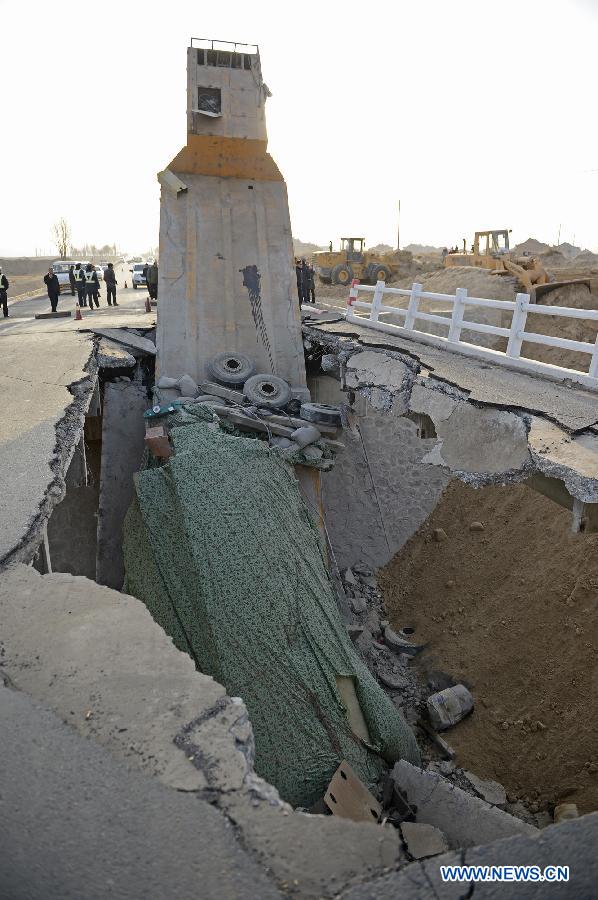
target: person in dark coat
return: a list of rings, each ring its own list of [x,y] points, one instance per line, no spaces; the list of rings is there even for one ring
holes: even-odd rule
[[[303,301],[303,292],[302,273],[301,264],[299,260],[295,260],[295,267],[296,275],[298,298],[300,306]]]
[[[106,285],[107,299],[108,305],[118,305],[116,299],[116,287],[117,283],[114,270],[113,263],[110,262],[104,273],[104,280]]]
[[[304,257],[301,261],[301,274],[302,296],[302,302],[306,303],[310,303],[309,284],[309,267]]]
[[[93,309],[94,299],[95,301],[96,307],[99,307],[99,282],[97,273],[93,264],[88,263],[85,272],[87,302],[90,309]]]
[[[46,284],[48,295],[51,305],[51,311],[56,313],[57,309],[58,300],[60,293],[60,285],[52,266],[50,266],[48,272],[44,277],[44,283]]]
[[[69,270],[69,280],[71,291],[72,296],[75,296],[76,292],[76,282],[74,269],[74,265],[70,265]]]
[[[307,298],[310,303],[315,304],[315,274],[313,266],[310,264],[308,264],[307,269],[307,281],[308,289]]]
[[[155,260],[154,260],[151,266],[148,267],[146,275],[146,282],[150,299],[153,300],[157,300],[158,296],[158,266]]]
[[[9,287],[9,282],[5,275],[2,273],[2,269],[0,266],[0,305],[2,305],[3,315],[5,318],[9,317],[8,310],[8,304],[7,291]]]

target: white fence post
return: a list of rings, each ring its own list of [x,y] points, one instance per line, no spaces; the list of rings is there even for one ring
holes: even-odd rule
[[[464,315],[465,307],[464,301],[467,296],[467,289],[463,288],[458,288],[456,292],[451,319],[448,335],[448,341],[456,343],[460,341],[461,328]]]
[[[377,322],[379,317],[380,307],[382,304],[382,299],[385,287],[385,282],[378,280],[376,283],[375,290],[373,296],[370,314],[370,320]]]
[[[413,283],[405,320],[404,327],[407,330],[414,330],[416,316],[418,309],[419,297],[422,291],[422,285],[419,283]]]
[[[506,353],[506,355],[512,358],[519,358],[523,341],[522,334],[525,330],[526,321],[530,297],[528,294],[518,293],[515,300],[515,309],[513,312],[510,331]]]
[[[595,342],[594,349],[592,355],[588,374],[592,377],[597,378],[598,376],[598,333]]]

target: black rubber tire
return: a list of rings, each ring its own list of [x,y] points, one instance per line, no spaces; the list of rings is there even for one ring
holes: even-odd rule
[[[344,286],[349,286],[353,278],[353,271],[351,266],[348,264],[339,264],[332,269],[331,276],[331,280],[332,284],[340,284]]]
[[[373,264],[371,268],[371,273],[370,278],[372,284],[376,284],[378,280],[382,281],[387,282],[391,276],[391,272],[386,266],[378,264]]]
[[[282,408],[292,399],[292,393],[289,384],[283,379],[276,376],[265,374],[257,374],[246,380],[243,390],[245,397],[255,406],[269,408]]]
[[[254,362],[248,357],[235,352],[229,353],[221,353],[208,362],[208,370],[212,379],[217,382],[223,385],[240,387],[255,373],[256,367]]]
[[[137,284],[135,283],[133,283],[133,289],[137,289]]]
[[[326,404],[311,402],[301,403],[301,408],[300,417],[310,422],[333,425],[341,427],[341,415],[339,407]]]

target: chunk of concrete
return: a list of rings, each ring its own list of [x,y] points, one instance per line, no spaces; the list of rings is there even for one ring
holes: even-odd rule
[[[496,781],[483,779],[468,771],[463,770],[463,775],[472,786],[478,795],[487,802],[492,805],[499,806],[504,806],[507,801],[506,792],[504,787]]]
[[[442,461],[454,471],[460,471],[478,474],[496,474],[520,470],[530,459],[527,440],[527,427],[522,417],[509,411],[489,408],[477,408],[468,403],[460,403],[449,417],[437,424],[437,434],[442,443],[440,450]]]
[[[403,676],[393,672],[377,671],[377,678],[383,685],[391,690],[398,691],[404,689],[408,683],[407,679]]]
[[[372,386],[382,388],[390,392],[399,391],[405,386],[407,380],[411,373],[407,366],[398,359],[381,352],[370,350],[354,353],[346,362],[346,386],[353,389]]]
[[[165,375],[161,375],[157,382],[157,387],[167,389],[174,389],[178,387],[178,379],[174,378]]]
[[[115,342],[135,349],[146,355],[156,355],[156,346],[152,341],[124,328],[99,328],[95,327],[90,329],[91,332],[110,339]]]
[[[177,385],[181,395],[188,397],[194,397],[198,395],[199,391],[198,385],[196,383],[189,375],[185,374],[178,381]]]
[[[537,829],[499,809],[465,792],[437,773],[424,771],[401,759],[393,768],[392,776],[399,789],[405,793],[410,803],[417,806],[417,822],[436,826],[446,835],[451,849],[475,846],[517,834],[532,835],[537,834]]]
[[[199,383],[199,388],[204,394],[217,396],[235,403],[243,404],[245,400],[244,394],[240,391],[220,385],[214,382],[205,381]]]
[[[293,441],[303,448],[319,440],[322,436],[318,428],[311,424],[307,424],[295,430],[290,436]]]
[[[120,368],[130,368],[136,365],[136,359],[121,346],[113,342],[106,339],[102,339],[99,344],[97,354],[97,362],[99,367],[103,369]]]
[[[402,822],[401,827],[401,832],[407,851],[412,858],[416,860],[440,854],[449,850],[448,842],[443,832],[434,826],[417,822]]]

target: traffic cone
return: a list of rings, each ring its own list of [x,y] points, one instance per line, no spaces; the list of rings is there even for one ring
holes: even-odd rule
[[[78,301],[76,302],[75,313],[75,320],[82,320],[82,315],[80,305]]]
[[[146,297],[145,306],[145,312],[147,313],[151,313],[152,311],[149,295]]]

